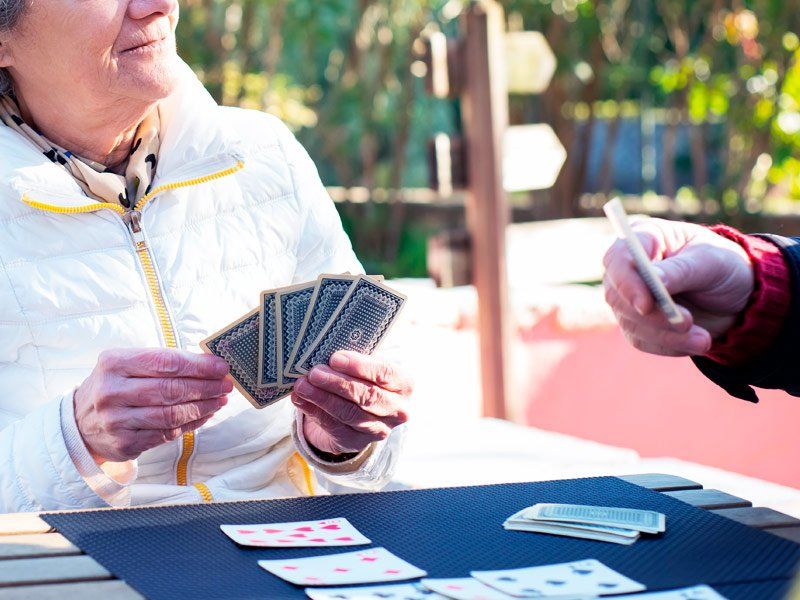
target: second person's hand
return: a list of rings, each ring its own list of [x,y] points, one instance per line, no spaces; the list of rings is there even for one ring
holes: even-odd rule
[[[619,240],[609,249],[604,259],[606,270],[604,278],[605,295],[627,339],[636,348],[650,353],[671,356],[701,355],[709,351],[713,340],[725,334],[745,307],[753,291],[754,277],[750,259],[740,245],[700,225],[656,219],[646,219],[632,226],[670,293],[674,297],[686,321],[678,326],[670,325],[655,303],[652,295],[639,275],[632,258],[624,242]]]

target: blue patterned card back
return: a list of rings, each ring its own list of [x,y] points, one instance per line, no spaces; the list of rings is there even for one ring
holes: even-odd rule
[[[301,333],[286,364],[284,372],[287,375],[296,377],[303,374],[297,370],[297,362],[310,348],[312,344],[326,326],[357,278],[351,275],[323,275],[318,280],[317,287],[311,300],[311,306],[306,315]]]
[[[218,332],[201,342],[201,346],[209,352],[224,359],[229,365],[231,370],[231,376],[237,389],[257,408],[263,408],[270,405],[290,393],[292,386],[265,388],[259,388],[257,384],[259,357],[259,310],[256,309],[238,321]]]
[[[334,353],[340,350],[349,350],[370,355],[378,346],[396,319],[406,300],[405,296],[365,276],[359,276],[326,327],[314,342],[312,348],[300,358],[296,369],[305,375],[314,365],[327,364]]]
[[[293,383],[296,379],[285,374],[284,369],[288,366],[286,360],[290,357],[300,334],[317,282],[311,282],[284,292],[278,292],[276,296],[276,310],[277,334],[276,338],[277,356],[276,364],[278,381],[279,384]]]
[[[257,383],[259,387],[273,387],[279,384],[277,365],[277,329],[276,306],[276,290],[266,292],[261,294],[260,332],[258,342],[258,374]]]

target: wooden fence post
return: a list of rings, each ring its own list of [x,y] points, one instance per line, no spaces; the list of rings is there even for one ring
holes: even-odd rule
[[[503,185],[503,140],[508,124],[508,97],[505,60],[505,24],[503,8],[496,0],[473,0],[462,16],[463,45],[461,70],[464,83],[462,90],[462,106],[468,170],[467,220],[472,239],[474,281],[478,296],[478,319],[484,416],[506,418],[506,401],[509,382],[508,372],[511,328],[508,301],[505,236],[510,213]]]

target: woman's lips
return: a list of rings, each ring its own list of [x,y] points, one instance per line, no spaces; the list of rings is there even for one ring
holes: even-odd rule
[[[167,38],[160,38],[158,39],[149,41],[143,44],[124,50],[121,54],[129,54],[134,53],[145,52],[157,49],[164,44]]]

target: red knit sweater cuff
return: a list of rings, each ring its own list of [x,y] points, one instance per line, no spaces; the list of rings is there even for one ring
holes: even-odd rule
[[[735,229],[724,225],[717,225],[710,228],[714,232],[738,243],[746,251],[753,265],[754,277],[754,289],[747,306],[731,329],[721,338],[714,342],[710,351],[706,356],[716,362],[729,366],[740,366],[752,361],[762,354],[774,341],[782,327],[790,305],[790,276],[788,266],[779,248],[774,244],[762,238],[743,234]]]

